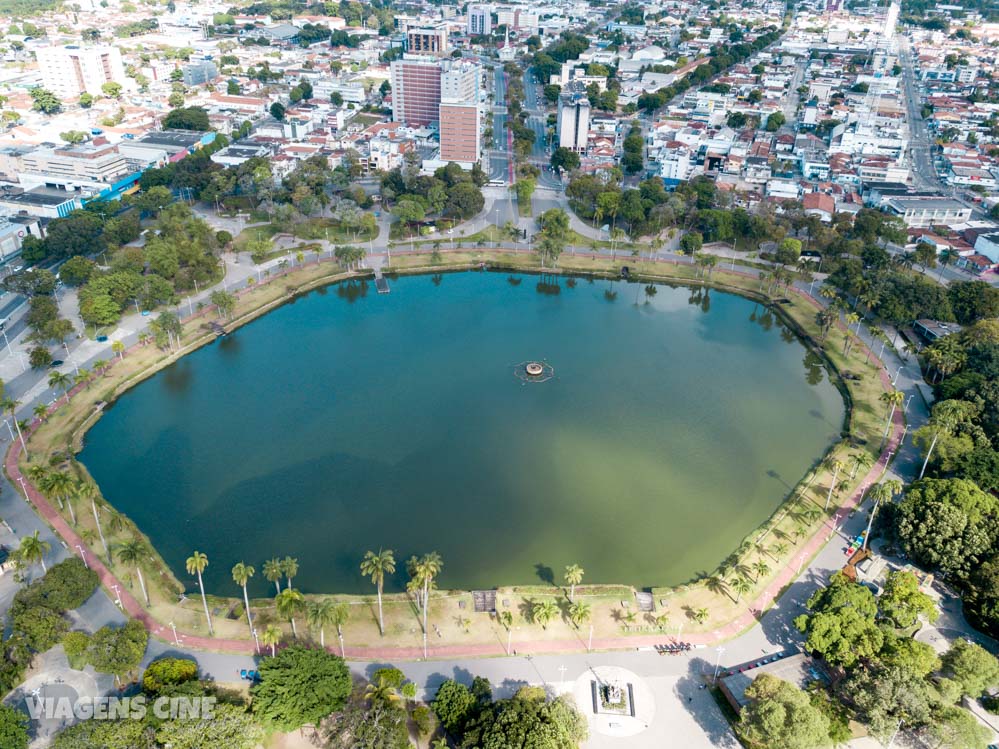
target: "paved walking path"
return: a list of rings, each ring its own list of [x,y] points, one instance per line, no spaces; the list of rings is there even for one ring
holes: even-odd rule
[[[853,494],[802,548],[798,555],[788,562],[741,615],[711,632],[687,634],[683,639],[695,645],[704,646],[729,640],[755,624],[775,601],[783,589],[796,579],[802,571],[802,563],[795,564],[796,560],[812,559],[838,533],[838,527],[859,504],[868,488],[882,476],[892,455],[897,451],[903,428],[904,418],[901,410],[896,410],[891,434],[879,459]],[[18,463],[22,450],[21,442],[14,439],[3,464],[10,479],[20,486],[41,517],[52,526],[73,554],[80,550],[86,563],[96,571],[103,587],[108,591],[116,590],[121,608],[126,614],[143,622],[152,635],[169,643],[174,633],[154,618],[117,578],[39,491],[22,475]],[[244,640],[232,640],[182,633],[183,646],[187,648],[246,654],[254,654],[254,643]],[[428,648],[428,656],[433,658],[507,655],[505,646],[497,643],[477,645],[440,645]],[[415,659],[424,657],[423,647],[379,647],[347,647],[347,657],[369,659]],[[514,651],[520,654],[555,652],[579,652],[588,646],[581,637],[563,640],[516,641]],[[591,648],[601,650],[644,648],[662,643],[666,636],[659,634],[594,639]],[[797,295],[819,309],[823,304],[800,289],[792,288],[785,293]],[[722,272],[756,280],[757,273],[727,270]],[[893,387],[888,373],[883,367],[880,371],[881,380],[886,389]],[[82,387],[78,386],[52,406],[57,408]],[[189,317],[186,321],[207,316],[211,310],[207,308]],[[286,270],[272,275],[268,282],[276,280],[291,272]],[[861,341],[862,353],[874,354]],[[530,252],[522,248],[508,248],[508,251]],[[601,253],[579,252],[575,254],[597,256]],[[37,420],[29,428],[29,433],[39,426]],[[679,264],[679,260],[660,260],[656,261]],[[846,329],[842,321],[838,321],[839,328]],[[237,293],[246,292],[246,286]]]

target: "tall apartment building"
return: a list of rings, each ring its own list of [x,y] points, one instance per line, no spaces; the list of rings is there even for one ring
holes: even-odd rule
[[[417,27],[406,29],[406,51],[412,54],[446,55],[450,52],[447,27],[442,26],[428,28],[424,27]]]
[[[586,93],[573,91],[560,96],[557,117],[557,128],[560,146],[579,152],[585,151],[587,145],[590,120],[590,103]]]
[[[406,56],[402,59],[392,61],[390,70],[393,112],[393,120],[414,127],[422,127],[438,120],[441,97],[441,71],[440,60],[434,58]]]
[[[439,131],[441,148],[440,157],[442,161],[470,164],[478,162],[480,157],[479,92],[480,68],[472,63],[457,61],[444,61],[442,65]]]
[[[482,5],[470,5],[468,10],[466,31],[471,36],[483,36],[491,34],[492,30],[491,7]]]
[[[37,50],[37,59],[42,77],[44,87],[63,99],[72,99],[84,92],[100,94],[103,83],[125,81],[125,73],[119,50],[112,46],[81,47],[76,45],[42,48]]]

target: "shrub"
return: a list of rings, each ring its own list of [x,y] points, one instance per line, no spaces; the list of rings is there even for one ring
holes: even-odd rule
[[[142,677],[142,690],[151,694],[159,693],[165,686],[174,686],[197,679],[198,675],[198,667],[196,662],[192,660],[173,658],[162,658],[151,663],[145,670]]]

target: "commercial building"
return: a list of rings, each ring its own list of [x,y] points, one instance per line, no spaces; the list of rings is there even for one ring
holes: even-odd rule
[[[42,48],[37,50],[37,59],[44,87],[62,99],[72,99],[84,92],[100,94],[102,85],[108,82],[120,82],[125,80],[125,73],[119,50],[112,46],[81,47],[76,45]]]
[[[929,196],[907,195],[889,198],[884,204],[886,211],[896,216],[900,216],[908,227],[924,228],[936,225],[951,225],[968,221],[972,214],[972,209],[961,202],[952,198]]]
[[[446,55],[450,52],[447,28],[443,26],[431,27],[410,28],[406,32],[406,51],[413,54]]]
[[[471,5],[468,10],[466,31],[471,36],[485,36],[491,34],[492,30],[491,8],[489,6],[477,5]]]
[[[557,127],[559,142],[559,146],[578,152],[585,151],[588,139],[590,115],[590,102],[585,92],[573,91],[560,96],[557,118]]]
[[[117,147],[104,141],[36,150],[21,157],[23,172],[19,177],[22,184],[44,185],[72,189],[82,185],[95,183],[110,184],[131,171],[127,160],[119,151]]]
[[[64,191],[40,187],[21,192],[0,195],[0,208],[12,213],[25,215],[40,218],[58,218],[67,216],[73,211],[82,207],[79,194],[71,193]]]

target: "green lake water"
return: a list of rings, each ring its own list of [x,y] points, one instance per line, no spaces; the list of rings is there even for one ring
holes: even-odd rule
[[[714,567],[775,509],[841,430],[845,410],[841,396],[816,358],[765,309],[737,295],[661,285],[651,297],[640,284],[469,272],[393,279],[390,294],[376,294],[373,282],[331,286],[290,303],[187,357],[126,393],[88,433],[81,457],[111,503],[138,523],[182,581],[194,589],[183,562],[194,548],[209,555],[205,586],[214,593],[236,594],[229,570],[240,559],[256,566],[255,593],[266,593],[262,562],[273,556],[293,555],[301,565],[294,584],[306,592],[366,592],[373,589],[357,570],[365,549],[394,548],[400,574],[386,587],[401,588],[406,558],[436,549],[445,561],[439,586],[470,589],[536,582],[574,562],[585,568],[587,582],[651,585],[678,584]],[[553,380],[525,384],[514,374],[514,364],[543,358],[554,368]]]

